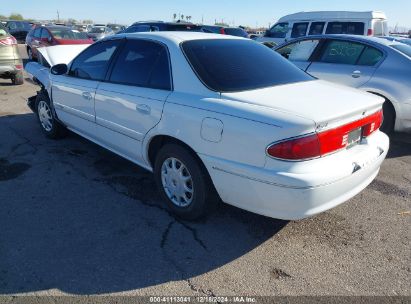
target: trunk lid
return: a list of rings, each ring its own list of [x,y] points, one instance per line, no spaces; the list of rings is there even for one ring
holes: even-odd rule
[[[292,114],[314,121],[317,130],[328,129],[356,120],[369,115],[380,109],[384,100],[383,98],[351,88],[319,80],[314,80],[254,90],[230,93],[222,93],[221,97],[225,99],[231,99],[237,101]]]

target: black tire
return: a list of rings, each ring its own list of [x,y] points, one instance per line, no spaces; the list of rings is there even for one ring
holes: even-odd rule
[[[162,197],[168,208],[170,210],[178,217],[187,220],[194,220],[202,217],[213,210],[218,201],[218,196],[213,186],[210,178],[204,166],[191,151],[177,144],[167,144],[162,147],[158,153],[155,161],[154,172],[155,180]],[[169,197],[166,192],[166,188],[163,186],[162,173],[163,164],[167,163],[170,158],[174,158],[180,161],[187,169],[191,176],[193,193],[192,194],[191,203],[187,206],[177,206]]]
[[[383,105],[383,113],[384,119],[383,117],[383,122],[380,128],[381,131],[387,134],[391,134],[394,130],[395,122],[395,110],[393,106],[390,101],[386,100]]]
[[[13,85],[22,85],[24,82],[23,71],[18,71],[16,74],[12,75],[11,80]]]
[[[36,101],[36,112],[39,123],[42,130],[44,134],[48,137],[52,139],[57,139],[66,136],[66,128],[60,123],[55,119],[55,116],[51,106],[50,100],[46,92],[43,91],[37,94]],[[50,125],[46,124],[42,121],[42,115],[45,114],[42,110],[44,103],[47,105],[47,113],[50,119],[49,118]]]

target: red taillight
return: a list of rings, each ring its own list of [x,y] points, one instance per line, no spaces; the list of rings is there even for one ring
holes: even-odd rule
[[[221,28],[220,30],[220,34],[226,35],[224,34],[226,34],[224,28]]]
[[[367,35],[369,36],[373,36],[373,29],[368,29]]]
[[[16,45],[17,43],[16,39],[13,37],[8,37],[6,38],[0,39],[0,45]]]
[[[15,65],[15,68],[19,70],[22,70],[23,69],[23,65]]]
[[[267,150],[268,154],[273,157],[286,160],[304,160],[321,157],[328,154],[347,147],[349,143],[348,141],[349,133],[358,129],[361,128],[361,136],[366,137],[378,130],[382,122],[382,111],[378,111],[378,112],[359,120],[342,126],[337,128],[314,134],[303,137],[291,139],[271,145]]]

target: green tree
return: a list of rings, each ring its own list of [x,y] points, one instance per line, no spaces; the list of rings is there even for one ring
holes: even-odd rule
[[[82,23],[85,24],[93,24],[94,23],[93,20],[87,19],[85,21],[84,19]]]
[[[5,15],[0,15],[0,20],[6,20],[9,18],[5,16],[3,16]]]
[[[10,13],[9,19],[12,20],[24,20],[23,16],[20,14],[16,13],[12,13],[11,15]]]

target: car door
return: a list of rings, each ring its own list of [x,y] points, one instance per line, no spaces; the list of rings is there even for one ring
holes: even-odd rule
[[[37,56],[38,52],[37,53],[37,48],[41,47],[40,46],[40,40],[42,28],[40,27],[38,28],[36,28],[33,32],[33,34],[30,41],[30,45],[32,53],[35,56]]]
[[[119,53],[118,57],[112,66],[106,81],[99,84],[96,95],[96,102],[95,106],[96,116],[96,123],[118,133],[138,141],[142,141],[146,133],[160,121],[163,108],[165,101],[172,90],[171,71],[168,51],[165,45],[153,41],[140,39],[129,39],[123,48]]]
[[[345,40],[335,39],[327,40],[321,51],[315,61],[308,67],[307,72],[312,75],[318,78],[346,85],[352,87],[357,88],[368,82],[374,73],[378,64],[383,58],[383,52],[374,47],[362,43]]]
[[[69,126],[85,133],[90,133],[90,123],[95,123],[94,97],[96,89],[100,81],[104,80],[111,60],[122,41],[120,38],[96,43],[86,49],[73,60],[67,74],[61,75],[52,75],[52,99],[59,118]]]
[[[305,72],[310,64],[310,59],[315,51],[319,47],[321,40],[319,39],[306,39],[304,40],[299,40],[293,43],[288,44],[276,50],[278,53],[295,64],[295,65]]]

